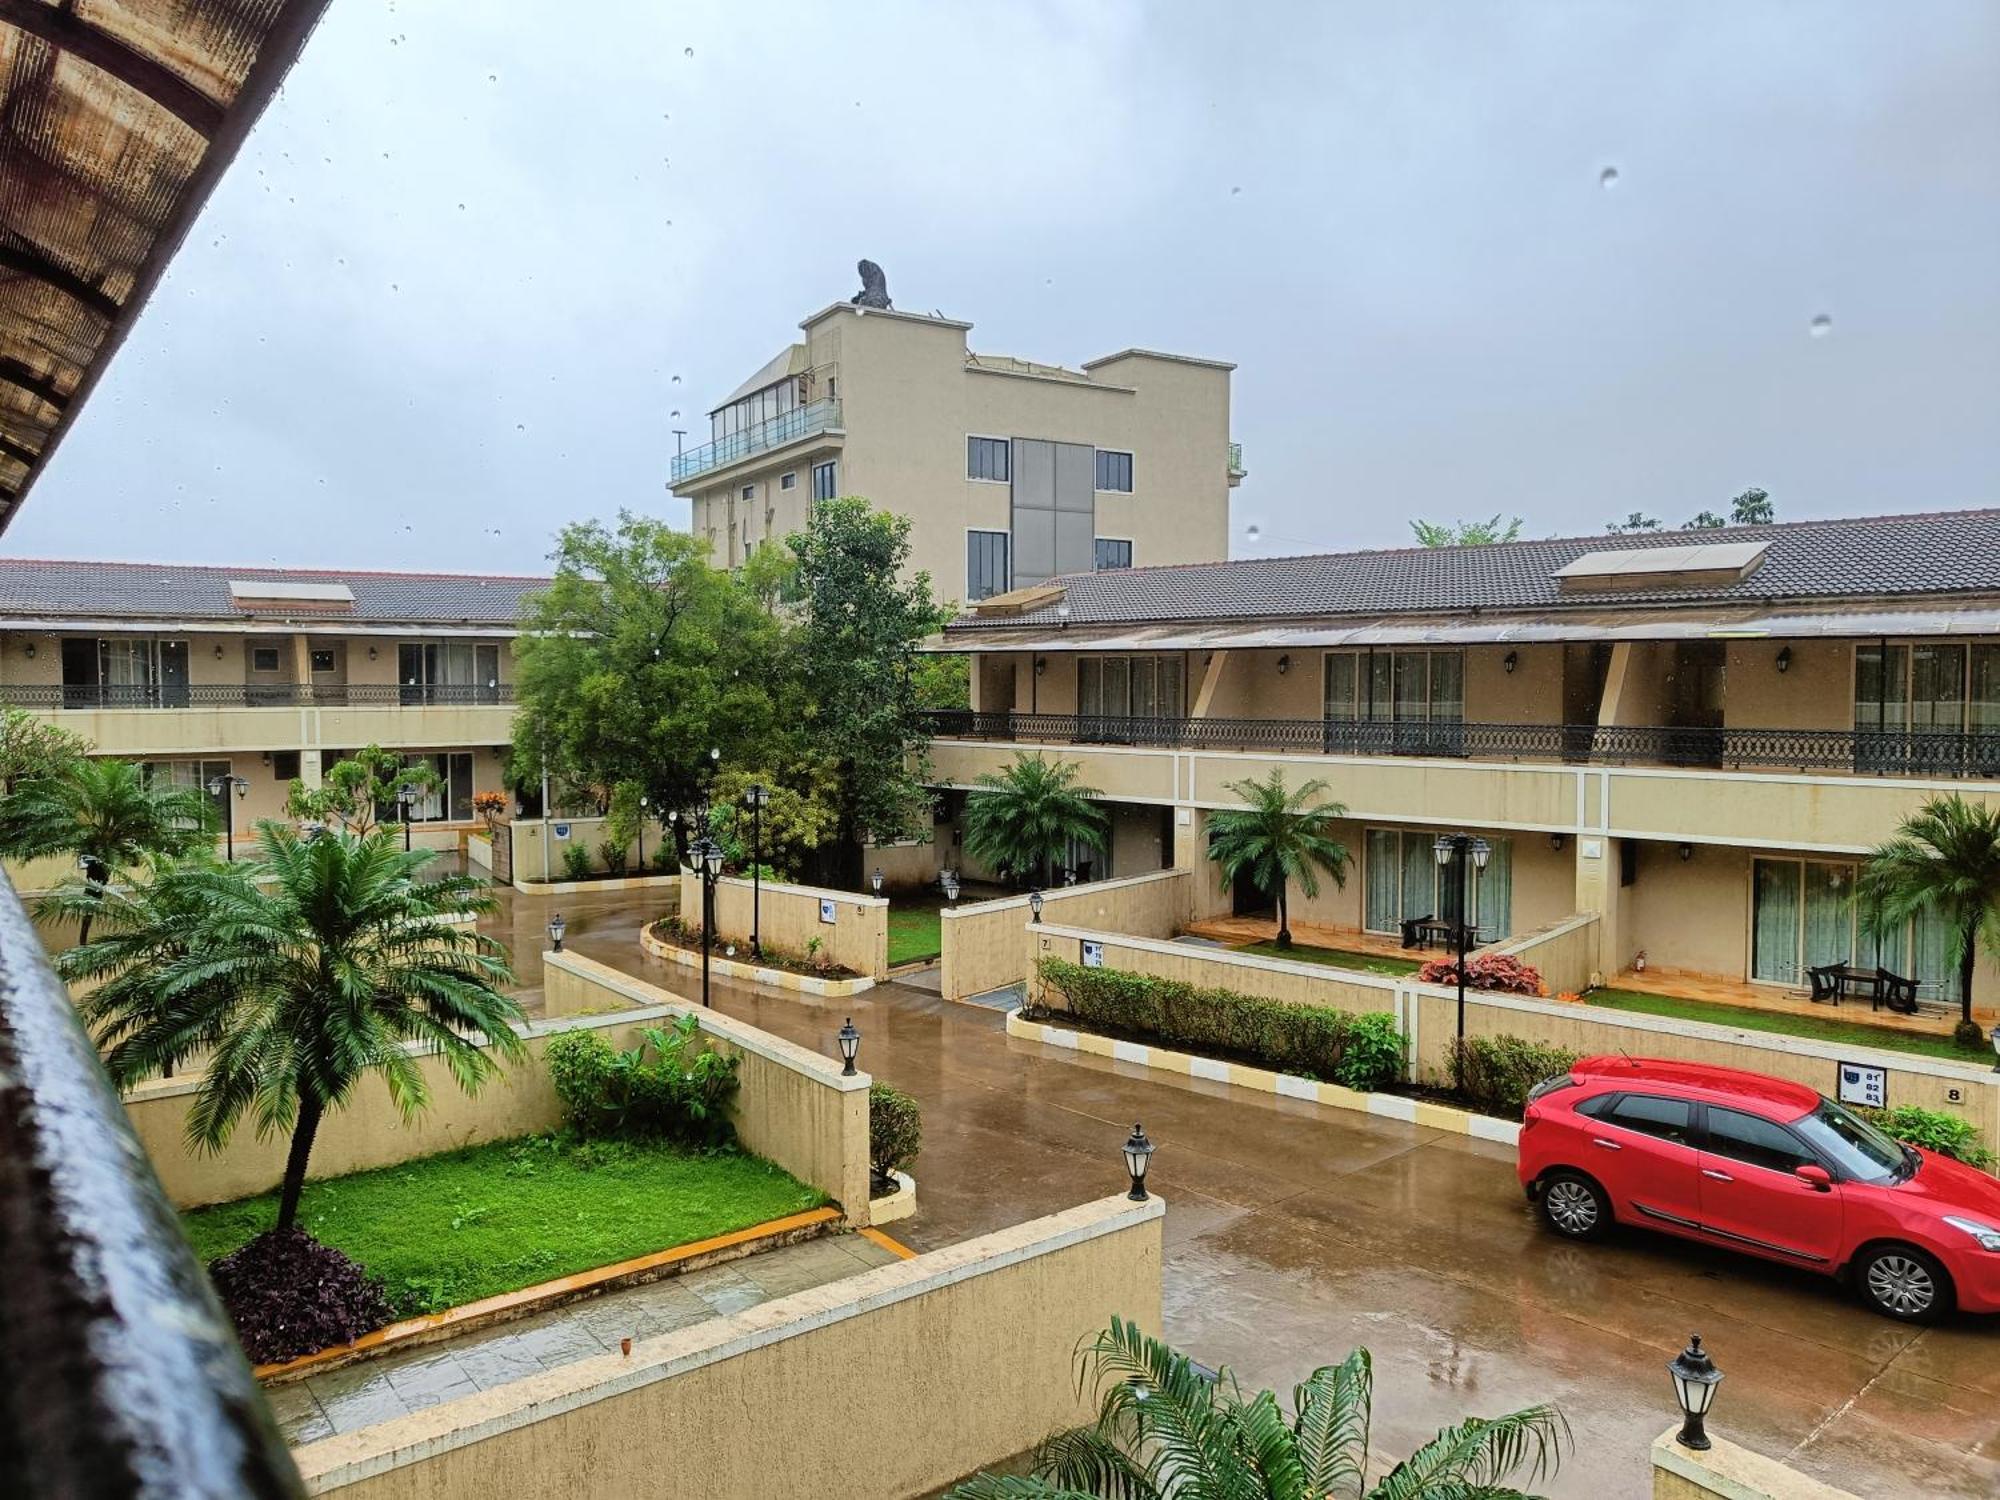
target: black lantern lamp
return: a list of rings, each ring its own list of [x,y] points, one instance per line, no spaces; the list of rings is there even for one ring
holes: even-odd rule
[[[857,1071],[855,1063],[861,1036],[849,1016],[844,1022],[837,1035],[839,1048],[843,1061],[842,1076],[854,1076]]]
[[[558,912],[551,915],[547,923],[547,931],[554,951],[559,952],[563,951],[564,938],[567,924],[564,915]]]
[[[726,854],[719,842],[710,839],[705,841],[701,855],[707,874],[711,881],[720,877]]]
[[[404,836],[405,852],[411,849],[411,823],[415,806],[422,794],[418,788],[412,785],[404,784],[397,793]]]
[[[884,882],[884,872],[878,867],[872,873],[870,880],[873,893],[878,897],[881,893]]]
[[[1078,878],[1077,871],[1072,867],[1067,867],[1064,872],[1064,882],[1065,886],[1072,886],[1076,885]]]
[[[1712,1405],[1716,1389],[1723,1376],[1703,1349],[1701,1337],[1694,1333],[1687,1348],[1668,1364],[1678,1402],[1684,1414],[1684,1424],[1676,1439],[1680,1445],[1695,1451],[1707,1451],[1712,1445],[1705,1432],[1705,1417]]]
[[[960,892],[960,883],[956,873],[950,870],[942,872],[941,880],[944,892],[948,901],[955,904]]]
[[[1029,903],[1032,914],[1032,918],[1035,923],[1041,923],[1044,904],[1044,895],[1038,888],[1029,893]]]
[[[1140,1124],[1135,1123],[1132,1134],[1124,1144],[1123,1151],[1126,1167],[1131,1178],[1131,1188],[1127,1196],[1131,1201],[1144,1201],[1148,1198],[1145,1181],[1155,1148]]]

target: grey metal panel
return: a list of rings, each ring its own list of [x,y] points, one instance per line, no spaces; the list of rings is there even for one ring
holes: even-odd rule
[[[1047,441],[1017,438],[1012,440],[1011,516],[1013,585],[1017,587],[1042,581],[1058,571],[1055,523],[1056,485],[1057,475],[1055,445]]]
[[[1054,572],[1066,574],[1092,571],[1095,559],[1094,534],[1094,516],[1087,512],[1080,513],[1069,509],[1058,509],[1054,514]]]
[[[1015,510],[1053,510],[1056,504],[1056,464],[1055,445],[1045,441],[1015,438],[1012,443],[1012,502]]]
[[[1058,510],[1094,514],[1095,478],[1095,449],[1090,446],[1067,443],[1050,444],[1054,451],[1054,503]]]

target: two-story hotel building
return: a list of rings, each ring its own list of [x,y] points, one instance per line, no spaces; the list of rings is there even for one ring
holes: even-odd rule
[[[1677,533],[1339,554],[1069,576],[987,600],[954,622],[935,646],[973,655],[971,711],[937,715],[932,756],[941,786],[964,790],[1026,750],[1074,762],[1114,811],[1114,838],[1092,875],[1199,863],[1209,814],[1242,803],[1232,784],[1280,769],[1292,787],[1316,777],[1342,806],[1352,878],[1293,908],[1293,920],[1392,936],[1404,918],[1468,911],[1486,941],[1583,912],[1598,913],[1599,971],[1609,978],[1639,963],[1749,985],[1798,987],[1808,966],[1850,960],[1917,976],[1927,999],[1955,998],[1955,936],[1925,919],[1880,939],[1864,930],[1853,896],[1858,861],[1928,796],[2000,800],[2000,509]],[[1481,834],[1493,848],[1487,871],[1461,896],[1432,856],[1437,834]],[[1264,898],[1202,879],[1204,915],[1251,910]],[[939,830],[939,862],[962,863],[948,797]],[[2000,997],[2000,974],[1987,954],[1978,987]]]

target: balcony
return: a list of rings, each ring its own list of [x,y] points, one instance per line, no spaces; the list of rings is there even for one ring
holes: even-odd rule
[[[515,702],[512,684],[247,684],[39,685],[0,684],[0,705],[36,710],[186,710],[192,708],[255,708],[500,705]]]
[[[676,487],[705,473],[840,427],[842,406],[838,400],[822,399],[752,426],[743,431],[674,456],[671,465],[671,484]]]
[[[1241,443],[1233,441],[1228,444],[1228,454],[1227,477],[1231,487],[1238,485],[1247,473],[1243,461],[1243,447]]]

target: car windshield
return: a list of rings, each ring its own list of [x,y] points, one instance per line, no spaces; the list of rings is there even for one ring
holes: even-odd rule
[[[1913,1170],[1913,1157],[1889,1136],[1838,1103],[1823,1098],[1812,1112],[1793,1122],[1793,1129],[1810,1143],[1820,1154],[1834,1163],[1843,1178],[1878,1184],[1901,1180]]]

